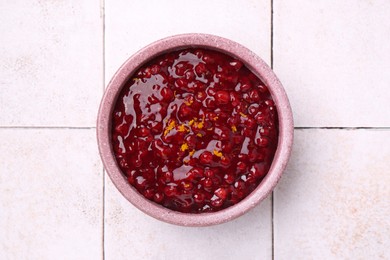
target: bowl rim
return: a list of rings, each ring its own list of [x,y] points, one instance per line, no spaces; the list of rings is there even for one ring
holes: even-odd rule
[[[175,35],[158,40],[143,48],[127,59],[114,75],[108,84],[100,104],[97,120],[97,139],[99,152],[108,175],[116,187],[125,198],[141,211],[159,220],[172,224],[184,226],[208,226],[223,223],[235,219],[252,209],[270,194],[279,180],[288,162],[291,152],[293,140],[293,117],[288,98],[282,85],[270,67],[257,55],[247,48],[236,42],[219,36],[200,33],[190,33]],[[216,50],[239,59],[257,76],[266,84],[273,98],[278,113],[279,127],[278,146],[272,164],[267,174],[258,186],[248,196],[238,203],[220,211],[207,213],[183,213],[166,208],[147,199],[129,184],[117,164],[111,144],[111,115],[118,96],[124,84],[138,68],[155,57],[167,52],[190,47],[198,47]]]

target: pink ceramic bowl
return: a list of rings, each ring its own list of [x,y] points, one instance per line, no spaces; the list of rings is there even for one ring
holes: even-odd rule
[[[100,105],[97,122],[97,135],[100,154],[108,174],[115,185],[125,198],[140,210],[157,219],[173,224],[185,226],[205,226],[219,224],[237,218],[251,209],[268,196],[276,185],[282,174],[289,159],[293,140],[293,120],[292,113],[287,96],[279,80],[267,64],[253,52],[239,44],[230,40],[212,35],[200,34],[185,34],[166,38],[148,45],[128,59],[118,70],[109,84]],[[111,115],[118,95],[124,84],[141,65],[161,54],[188,47],[201,47],[216,50],[239,59],[267,85],[277,107],[279,122],[279,136],[277,150],[269,172],[255,190],[237,204],[217,212],[194,214],[174,211],[148,200],[129,184],[118,166],[113,151],[111,141]]]

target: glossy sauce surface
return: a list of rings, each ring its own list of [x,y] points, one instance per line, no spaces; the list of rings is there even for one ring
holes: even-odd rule
[[[117,162],[130,183],[146,198],[173,210],[194,213],[217,211],[235,204],[239,202],[255,189],[267,173],[272,162],[278,141],[277,112],[270,94],[266,86],[238,60],[219,52],[197,48],[173,52],[157,57],[138,70],[123,88],[118,98],[112,117],[112,141]]]

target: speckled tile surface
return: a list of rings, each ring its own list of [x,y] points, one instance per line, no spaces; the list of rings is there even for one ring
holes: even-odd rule
[[[316,130],[297,130],[294,149],[290,164],[284,177],[274,193],[274,237],[275,259],[388,259],[390,255],[389,249],[390,245],[390,191],[389,187],[390,181],[390,130]]]
[[[308,1],[256,0],[234,1],[177,1],[94,0],[80,1],[4,1],[0,5],[0,158],[0,259],[278,259],[390,259],[389,205],[390,117],[390,44],[390,2],[385,0]],[[290,98],[296,124],[294,150],[287,170],[276,189],[273,199],[269,198],[249,213],[232,222],[207,228],[185,228],[162,223],[143,214],[127,202],[104,175],[95,137],[95,122],[99,103],[104,88],[120,65],[132,54],[147,44],[166,36],[189,32],[197,32],[215,34],[239,42],[261,56],[268,64],[272,63]]]
[[[76,126],[91,127],[95,125],[96,109],[102,94],[103,51],[102,47],[103,39],[102,27],[103,23],[100,11],[99,1],[39,1],[8,1],[0,3],[0,32],[2,36],[0,43],[0,90],[0,126]]]
[[[291,104],[295,114],[295,122],[297,127],[328,127],[365,126],[390,127],[390,108],[389,104],[390,96],[389,86],[390,78],[390,45],[386,43],[390,36],[390,1],[383,0],[377,1],[360,0],[332,1],[318,1],[304,0],[292,1],[274,0],[273,47],[274,69],[283,83],[290,98]]]
[[[122,63],[133,53],[151,42],[170,35],[191,32],[200,32],[214,34],[234,40],[251,49],[262,57],[266,62],[270,63],[270,45],[271,7],[269,1],[245,1],[245,5],[239,2],[232,2],[228,5],[223,1],[197,1],[187,2],[184,7],[182,1],[172,1],[168,3],[159,1],[152,1],[148,4],[141,2],[115,1],[106,1],[106,17],[106,84]],[[216,259],[224,257],[228,259],[236,259],[241,256],[247,259],[268,259],[272,257],[272,234],[271,207],[269,198],[265,203],[237,221],[210,228],[182,228],[159,222],[145,215],[130,205],[128,201],[124,200],[108,179],[106,184],[105,253],[107,259],[120,259],[132,254],[138,259],[164,259],[168,256],[179,259]],[[151,240],[156,245],[153,249],[143,246]],[[175,6],[182,6],[181,11],[176,13]],[[146,9],[153,18],[144,15]],[[144,31],[153,31],[152,35]],[[123,232],[123,228],[132,231]],[[128,24],[134,24],[129,28]],[[137,232],[137,236],[131,235]]]
[[[269,199],[265,200],[262,204],[243,216],[231,222],[215,226],[199,228],[174,226],[151,218],[135,208],[119,193],[107,177],[106,185],[105,216],[105,255],[107,259],[125,259],[129,256],[134,256],[134,259],[164,259],[168,258],[177,259],[240,259],[270,259],[272,255],[271,205]]]
[[[0,189],[1,193],[0,204],[0,259],[100,259],[102,255],[102,201],[103,197],[102,180],[102,166],[98,157],[94,130],[66,129],[0,129],[0,145],[2,153],[0,157]]]
[[[184,33],[206,33],[229,38],[249,48],[262,57],[266,62],[270,63],[271,11],[270,1],[260,0],[231,1],[228,5],[224,0],[211,1],[203,0],[184,2],[179,0],[167,1],[152,0],[147,2],[139,1],[115,0],[106,0],[106,28],[105,32],[106,38],[106,84],[113,74],[126,59],[144,46],[162,38],[172,35]]]

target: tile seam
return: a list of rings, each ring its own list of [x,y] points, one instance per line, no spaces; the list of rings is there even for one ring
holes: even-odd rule
[[[105,53],[106,42],[105,35],[106,37],[105,26],[105,4],[106,4],[105,0],[101,0],[102,25],[102,66],[103,64],[102,71],[102,88],[103,94],[105,91],[105,82],[106,62],[106,51]],[[105,174],[105,170],[103,166],[102,168],[102,182],[103,180],[102,189],[102,241],[102,258],[103,260],[106,258],[105,253],[105,209],[106,211],[105,205],[106,199]]]
[[[96,127],[95,126],[91,127],[86,127],[68,126],[0,126],[0,129],[31,129],[29,130],[38,129],[58,129],[83,130],[96,129]]]
[[[273,13],[273,9],[274,5],[273,4],[273,0],[270,0],[270,18],[271,22],[270,35],[270,46],[271,44],[270,52],[271,50],[270,57],[270,62],[271,68],[273,71],[274,65],[274,52],[273,48],[274,38],[273,40],[274,32],[274,26],[273,24],[274,20]],[[272,191],[271,196],[271,232],[272,254],[272,260],[276,259],[275,258],[275,248],[274,244],[275,240],[274,229],[274,191]]]

